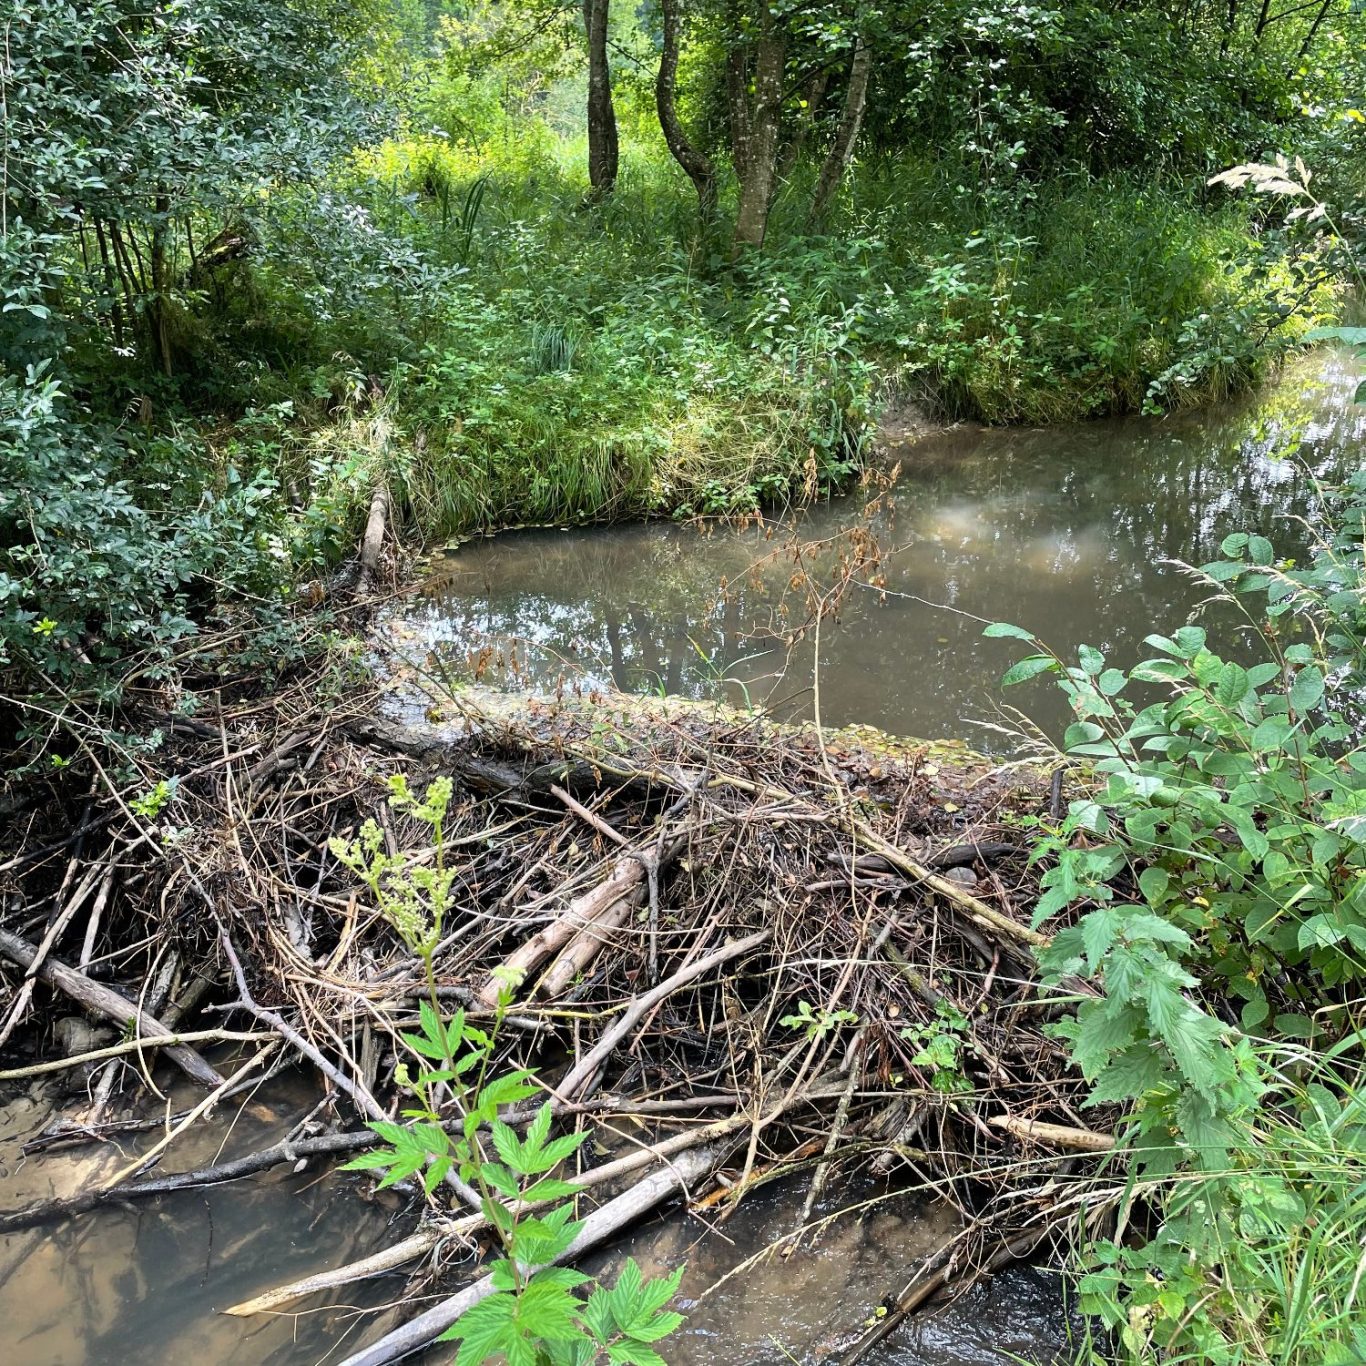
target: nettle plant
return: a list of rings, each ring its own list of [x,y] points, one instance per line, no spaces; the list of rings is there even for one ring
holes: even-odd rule
[[[666,1307],[679,1288],[684,1267],[669,1276],[647,1280],[629,1259],[611,1289],[558,1262],[571,1252],[583,1224],[574,1218],[577,1186],[554,1175],[587,1138],[587,1131],[552,1137],[552,1105],[539,1105],[522,1136],[499,1112],[542,1093],[530,1068],[494,1073],[497,1036],[516,982],[504,980],[490,1031],[475,1026],[463,1010],[443,1019],[433,961],[446,922],[454,873],[447,865],[445,823],[454,789],[449,778],[436,779],[417,800],[402,774],[388,779],[389,806],[430,830],[435,860],[429,867],[406,853],[389,854],[379,825],[368,819],[353,842],[334,838],[330,847],[339,861],[369,887],[377,908],[423,965],[429,997],[420,1003],[418,1032],[399,1035],[412,1060],[398,1062],[395,1078],[413,1099],[398,1121],[368,1124],[384,1144],[346,1164],[349,1169],[380,1171],[382,1188],[416,1176],[428,1198],[444,1180],[476,1198],[501,1252],[489,1266],[494,1292],[467,1310],[440,1339],[460,1342],[455,1366],[472,1366],[498,1358],[513,1366],[588,1366],[604,1359],[613,1366],[664,1366],[655,1344],[681,1326],[684,1317]]]
[[[1294,1238],[1316,1198],[1311,1164],[1267,1166],[1260,1128],[1274,1113],[1281,1132],[1309,1133],[1326,1109],[1361,1104],[1348,1084],[1297,1084],[1305,1069],[1327,1058],[1349,1071],[1360,1061],[1359,1005],[1366,968],[1366,533],[1366,475],[1363,471],[1328,509],[1328,527],[1304,566],[1280,558],[1262,536],[1237,534],[1223,540],[1223,558],[1199,571],[1225,609],[1235,608],[1265,657],[1254,662],[1217,653],[1197,624],[1146,638],[1153,655],[1125,672],[1088,646],[1068,665],[1021,628],[995,623],[985,634],[1026,640],[1035,650],[1007,671],[1005,684],[1052,675],[1074,710],[1063,748],[1090,768],[1092,789],[1034,849],[1045,870],[1034,924],[1063,920],[1040,960],[1053,984],[1080,973],[1103,987],[1057,1027],[1093,1088],[1089,1101],[1126,1106],[1132,1180],[1159,1198],[1160,1213],[1147,1244],[1101,1244],[1081,1285],[1084,1309],[1099,1316],[1134,1357],[1188,1350],[1204,1361],[1305,1360],[1286,1347],[1289,1291],[1268,1279],[1266,1249]],[[1337,1359],[1337,1340],[1315,1345],[1319,1360]],[[1366,1142],[1354,1149],[1359,1179],[1366,1179]],[[1360,1275],[1340,1283],[1350,1311]],[[1257,1323],[1257,1350],[1247,1355],[1248,1323]],[[1249,1319],[1248,1299],[1266,1300]]]

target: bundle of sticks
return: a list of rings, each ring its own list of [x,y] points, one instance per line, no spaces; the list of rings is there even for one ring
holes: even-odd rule
[[[394,1118],[405,1099],[393,1076],[429,985],[423,965],[328,846],[376,819],[389,852],[415,868],[434,858],[429,829],[386,804],[384,778],[401,770],[415,791],[439,775],[455,782],[441,854],[455,878],[432,970],[442,1006],[500,1022],[496,1068],[532,1067],[564,1130],[633,1117],[651,1130],[628,1154],[575,1170],[584,1225],[570,1258],[679,1197],[722,1217],[760,1183],[798,1171],[807,1184],[797,1235],[834,1174],[867,1167],[892,1184],[907,1173],[959,1205],[964,1225],[935,1257],[913,1268],[872,1335],[853,1324],[843,1359],[854,1361],[905,1315],[970,1283],[1104,1207],[1105,1122],[1079,1110],[1084,1091],[1046,1026],[1062,1007],[1039,983],[1029,919],[1036,889],[1017,827],[1056,800],[1048,773],[991,763],[953,747],[879,742],[712,709],[612,697],[495,705],[473,694],[432,695],[428,720],[384,718],[369,694],[326,701],[302,687],[267,706],[248,702],[178,726],[145,771],[163,797],[131,800],[114,780],[34,810],[1,861],[0,974],[7,984],[0,1039],[33,1060],[0,1072],[0,1086],[64,1067],[87,1069],[90,1105],[52,1141],[92,1141],[120,1131],[120,1094],[150,1083],[159,1060],[182,1070],[205,1094],[148,1153],[75,1197],[0,1214],[0,1233],[121,1201],[359,1151],[375,1141],[364,1122]],[[302,1065],[316,1073],[326,1104],[270,1148],[195,1172],[156,1172],[180,1132],[271,1070]],[[486,1234],[482,1212],[446,1186],[420,1207],[418,1228],[379,1256],[274,1290],[229,1312],[251,1314],[399,1266],[430,1267],[454,1238],[466,1249]],[[489,1287],[477,1278],[353,1354],[347,1366],[394,1361],[432,1340]],[[121,1027],[125,1038],[66,1058],[46,1058],[58,1000]],[[500,982],[518,981],[512,1006],[496,1010]]]

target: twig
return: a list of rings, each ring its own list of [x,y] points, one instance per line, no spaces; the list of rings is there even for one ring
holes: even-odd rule
[[[557,1087],[560,1096],[572,1100],[589,1084],[599,1068],[619,1043],[645,1014],[669,994],[716,967],[748,952],[772,938],[772,930],[763,930],[721,948],[674,974],[649,992],[636,998],[598,1042],[577,1064]]]

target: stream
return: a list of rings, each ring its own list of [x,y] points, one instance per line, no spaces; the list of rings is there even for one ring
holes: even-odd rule
[[[810,716],[817,702],[826,725],[863,724],[926,738],[966,737],[975,747],[1001,753],[1013,745],[995,681],[1014,656],[1010,642],[981,639],[982,620],[1006,619],[1036,631],[1061,651],[1086,641],[1132,663],[1147,632],[1177,625],[1205,594],[1166,559],[1211,560],[1228,531],[1261,529],[1292,548],[1319,481],[1332,482],[1360,461],[1366,414],[1350,403],[1357,376],[1348,357],[1320,352],[1258,395],[1213,411],[1036,431],[953,428],[905,449],[900,476],[865,521],[883,551],[881,589],[852,583],[821,637],[818,671],[810,632],[790,641],[798,617],[789,539],[826,543],[807,554],[818,577],[827,579],[864,499],[836,501],[804,514],[796,527],[684,527],[665,524],[519,532],[468,544],[436,560],[429,581],[384,623],[390,642],[419,669],[511,688],[677,694]],[[398,1198],[366,1198],[363,1184],[350,1176],[284,1169],[246,1182],[92,1213],[46,1229],[0,1237],[0,1317],[12,1366],[308,1365],[342,1358],[370,1328],[355,1310],[390,1304],[403,1290],[401,1273],[293,1306],[297,1312],[239,1320],[214,1312],[277,1284],[359,1258],[396,1241],[408,1228]],[[665,1351],[674,1366],[813,1360],[899,1289],[913,1260],[937,1244],[948,1226],[944,1207],[857,1186],[826,1194],[820,1215],[855,1206],[814,1244],[727,1274],[790,1234],[802,1188],[773,1186],[752,1197],[719,1231],[686,1214],[644,1227],[598,1263],[610,1267],[629,1252],[654,1270],[689,1261],[683,1295],[689,1323]],[[1073,1328],[1056,1278],[1020,1267],[890,1340],[869,1360],[887,1366],[990,1366],[1064,1359]],[[0,1204],[11,1209],[107,1175],[157,1138],[158,1130],[124,1137],[103,1157],[83,1147],[24,1156],[20,1148],[73,1099],[49,1082],[0,1086]],[[179,1143],[167,1166],[187,1168],[261,1147],[309,1112],[317,1098],[302,1077],[282,1075]],[[1031,721],[1057,734],[1064,714],[1053,691],[1033,684],[1014,699]],[[187,1088],[170,1089],[171,1110],[194,1103]],[[424,1359],[449,1361],[449,1347]]]
[[[1292,554],[1301,540],[1296,520],[1312,507],[1317,483],[1337,480],[1359,458],[1366,416],[1351,404],[1357,377],[1351,356],[1321,353],[1286,373],[1278,384],[1236,404],[1160,419],[1129,418],[1038,430],[959,427],[926,437],[903,452],[901,477],[865,520],[858,495],[808,511],[792,526],[771,523],[746,529],[649,523],[570,531],[522,531],[470,543],[435,560],[429,582],[388,624],[401,654],[449,679],[544,691],[607,688],[772,707],[782,716],[811,716],[816,677],[824,725],[862,724],[926,739],[962,738],[987,753],[1012,749],[996,681],[1021,650],[1018,642],[982,639],[983,621],[1006,620],[1036,632],[1060,653],[1090,643],[1123,663],[1137,660],[1144,635],[1177,626],[1207,593],[1166,561],[1208,562],[1231,530],[1261,530]],[[806,560],[823,588],[833,577],[844,529],[863,521],[882,550],[885,593],[855,582],[845,592],[836,621],[824,623],[817,676],[810,630],[793,646],[784,637],[808,615],[792,585],[792,543],[818,543]],[[1005,696],[1057,737],[1066,721],[1064,699],[1043,680]]]

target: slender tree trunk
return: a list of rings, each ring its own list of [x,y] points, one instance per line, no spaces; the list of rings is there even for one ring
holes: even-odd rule
[[[1220,51],[1220,56],[1227,56],[1237,27],[1240,0],[1228,0],[1227,8],[1221,36]]]
[[[97,216],[94,220],[95,234],[110,302],[110,313],[116,347],[121,350],[124,345],[124,333],[123,308],[120,300],[118,278],[111,261],[109,249],[101,220]]]
[[[1297,59],[1299,63],[1303,63],[1310,54],[1319,31],[1332,6],[1333,0],[1323,0],[1323,3],[1303,41],[1299,51]]]
[[[835,137],[822,166],[813,198],[812,214],[818,222],[827,216],[853,155],[866,108],[872,61],[872,48],[859,36],[855,44],[841,118]]]
[[[154,220],[150,238],[151,303],[149,319],[158,360],[164,374],[169,378],[172,374],[172,359],[169,340],[167,307],[170,284],[167,254],[170,227],[169,216],[170,208],[168,195],[159,192],[154,203]]]
[[[797,124],[780,157],[776,175],[779,183],[787,181],[798,164],[825,96],[829,81],[829,67],[823,66],[812,77],[807,86],[805,94],[805,105],[800,114]]]
[[[773,189],[781,117],[786,46],[786,37],[766,0],[759,0],[759,36],[755,45],[754,94],[748,109],[748,135],[744,158],[745,171],[741,179],[735,236],[737,248],[759,248],[763,244]]]
[[[728,52],[726,62],[726,78],[732,161],[737,179],[742,184],[747,175],[750,134],[750,115],[748,93],[749,71],[749,59],[747,51],[738,45]]]
[[[661,0],[663,31],[662,50],[656,85],[656,106],[661,128],[671,154],[692,181],[698,194],[700,213],[705,220],[711,218],[716,202],[716,180],[715,171],[709,158],[690,142],[678,118],[675,100],[676,79],[680,44],[679,0]]]
[[[588,97],[587,106],[589,179],[593,198],[598,199],[611,194],[618,174],[619,146],[607,52],[607,44],[610,0],[582,0],[589,60]]]

